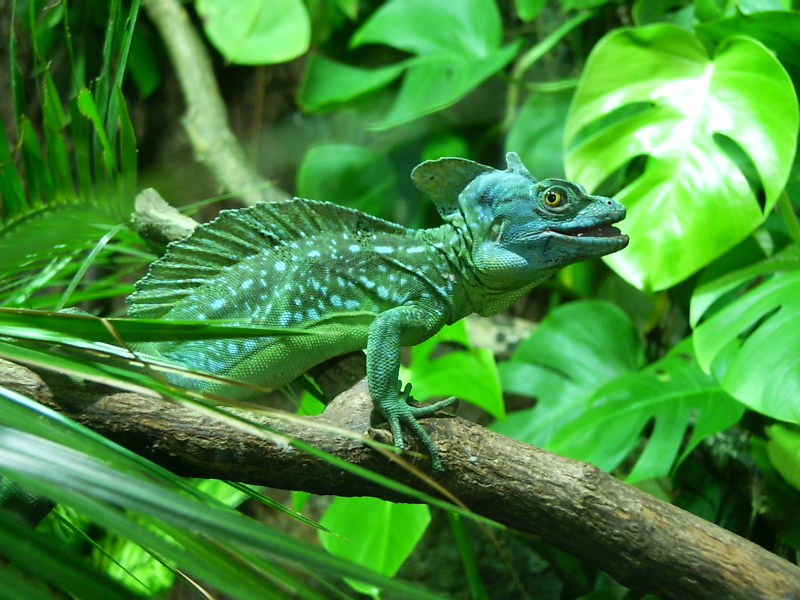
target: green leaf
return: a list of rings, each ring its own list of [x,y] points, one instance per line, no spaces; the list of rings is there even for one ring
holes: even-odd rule
[[[407,66],[406,61],[378,68],[366,69],[347,65],[314,53],[310,58],[299,95],[299,103],[307,112],[331,108],[337,104],[349,101],[385,86],[400,76]]]
[[[335,66],[330,61],[319,63],[306,80],[304,96],[306,106],[321,106],[323,101],[350,99],[386,84],[398,75],[393,69],[402,67],[406,72],[397,97],[387,115],[373,126],[378,129],[388,128],[449,106],[464,97],[486,78],[500,70],[515,56],[519,43],[502,46],[503,33],[499,11],[494,3],[481,0],[397,0],[381,5],[352,37],[350,46],[357,47],[366,44],[384,44],[412,54],[413,58],[369,74],[354,68]],[[448,27],[429,27],[430,22],[448,23]],[[343,81],[336,79],[337,74],[345,75]]]
[[[756,39],[775,52],[778,58],[796,83],[800,81],[800,12],[764,10],[748,14],[738,11],[732,17],[698,25],[697,32],[702,38],[709,38],[718,43],[727,38],[740,35],[745,35]]]
[[[395,574],[421,538],[430,521],[429,507],[423,505],[394,503],[370,497],[335,497],[319,523],[333,533],[319,533],[323,545],[332,555],[348,559],[390,578]],[[375,586],[348,580],[357,591],[374,596],[380,590]]]
[[[519,15],[520,19],[527,22],[535,19],[547,4],[546,0],[515,0],[515,5],[518,16]]]
[[[12,149],[6,134],[4,127],[0,127],[0,207],[2,207],[2,217],[0,221],[0,225],[13,219],[24,212],[28,205],[24,192],[21,178],[12,155]]]
[[[515,120],[508,134],[505,146],[507,151],[516,151],[532,174],[540,178],[551,177],[564,177],[564,150],[563,146],[564,124],[572,96],[572,90],[564,90],[556,93],[548,93],[530,94]]]
[[[67,343],[71,341],[90,341],[114,343],[118,340],[111,332],[116,332],[126,342],[211,339],[217,337],[229,337],[233,338],[290,335],[315,335],[307,330],[286,328],[275,328],[252,325],[242,325],[241,321],[220,319],[194,320],[176,320],[117,318],[102,319],[91,315],[68,312],[53,312],[0,308],[0,335],[24,339],[60,343]]]
[[[112,202],[100,204],[82,204],[48,205],[19,219],[0,233],[0,251],[4,259],[0,262],[0,305],[54,308],[58,302],[47,294],[49,286],[65,286],[70,284],[68,279],[79,273],[82,265],[76,257],[96,250],[100,241],[120,226],[107,214]],[[115,273],[86,282],[82,280],[78,294],[97,298],[129,293],[131,289],[129,284],[120,283],[119,279],[144,261],[153,256],[141,250],[141,239],[129,229],[116,230],[113,241],[101,248],[99,256],[94,258],[94,265],[113,263]]]
[[[795,428],[780,424],[775,424],[765,428],[768,437],[767,448],[767,453],[771,462],[780,475],[792,486],[800,491],[800,432]]]
[[[146,598],[130,591],[120,584],[92,567],[87,561],[70,549],[54,544],[51,537],[25,526],[7,512],[0,510],[0,556],[11,559],[11,565],[21,568],[40,581],[47,582],[60,588],[79,598],[103,597],[130,600]],[[4,565],[3,572],[8,571]]]
[[[72,136],[73,150],[75,161],[76,178],[78,183],[78,188],[85,199],[95,199],[95,193],[92,172],[93,159],[90,122],[82,113],[78,103],[78,97],[69,100],[70,117],[70,128]]]
[[[632,238],[629,248],[605,259],[616,271],[633,284],[646,289],[662,290],[688,277],[746,237],[774,206],[789,176],[797,142],[798,106],[792,83],[779,61],[759,43],[743,36],[723,41],[711,58],[693,34],[671,25],[657,25],[634,30],[618,30],[605,37],[593,50],[580,83],[566,126],[568,176],[593,189],[637,157],[648,157],[642,173],[615,196],[628,206],[628,217],[622,227]],[[765,204],[762,209],[753,188],[764,187]],[[746,178],[747,162],[753,165],[756,182]]]
[[[302,0],[238,0],[234,3],[227,0],[196,0],[197,9],[203,20],[204,29],[210,40],[225,58],[233,63],[251,65],[286,62],[303,54],[309,47],[311,32],[310,18]]]
[[[639,445],[646,426],[653,420],[655,425],[647,438],[647,443],[626,480],[634,482],[668,475],[685,440],[685,435],[691,426],[691,435],[681,455],[682,460],[703,438],[736,424],[745,408],[724,392],[714,378],[702,372],[691,353],[691,340],[687,339],[673,348],[666,357],[646,367],[640,372],[623,375],[601,386],[589,399],[585,412],[559,430],[547,446],[549,450],[592,463],[608,471],[614,469]]]
[[[353,20],[357,20],[360,4],[360,0],[334,0],[336,5],[349,19]]]
[[[4,568],[0,570],[0,589],[2,589],[4,594],[4,600],[63,600],[64,596],[56,591],[47,589],[38,582],[32,579],[24,573],[8,568]],[[17,543],[23,543],[26,538],[23,534],[17,538]]]
[[[722,292],[768,277],[710,317],[695,330],[694,341],[698,359],[703,368],[712,371],[726,390],[749,408],[775,419],[800,424],[800,371],[797,358],[800,354],[800,272],[800,261],[788,254],[779,254],[778,260],[761,262],[757,267],[748,267],[721,279],[717,287]]]
[[[137,27],[133,32],[127,70],[137,87],[140,96],[146,98],[155,91],[162,81],[162,76],[159,63],[160,59],[156,49],[141,28]]]
[[[120,130],[119,141],[120,170],[119,179],[119,191],[112,199],[112,204],[116,210],[115,216],[119,218],[120,222],[125,222],[127,217],[134,209],[134,201],[136,193],[138,157],[134,130],[121,89],[117,87],[113,90],[117,97]]]
[[[767,279],[777,273],[795,270],[800,264],[800,242],[788,246],[773,256],[763,260],[760,247],[744,247],[745,259],[754,263],[734,270],[730,270],[731,261],[719,266],[716,277],[706,277],[710,269],[706,271],[693,292],[690,302],[690,323],[695,328],[703,317],[709,317],[716,305],[732,294],[739,296],[754,286],[752,282]],[[701,364],[706,364],[705,358],[701,358]],[[698,353],[704,357],[705,349]],[[754,256],[761,258],[757,263]]]
[[[551,311],[527,340],[521,343],[510,360],[498,365],[504,391],[538,398],[535,408],[512,412],[505,422],[493,423],[492,429],[532,444],[544,446],[560,428],[580,415],[586,408],[589,396],[603,383],[638,369],[643,364],[643,350],[637,331],[628,317],[617,306],[601,301],[581,301],[562,305]]]
[[[58,96],[56,86],[51,74],[48,70],[44,76],[43,120],[44,135],[48,166],[53,178],[55,195],[71,198],[74,196],[72,180],[70,159],[64,134],[64,129],[66,122],[61,100]],[[52,197],[47,200],[53,202]]]
[[[492,429],[533,444],[612,470],[640,444],[646,425],[655,421],[646,446],[628,478],[635,481],[666,475],[675,463],[688,427],[692,425],[692,432],[681,459],[705,437],[738,421],[745,408],[724,392],[714,378],[703,373],[693,358],[688,339],[675,347],[665,358],[640,370],[643,360],[642,344],[630,319],[612,304],[598,301],[585,301],[563,305],[552,311],[528,339],[519,346],[512,360],[500,365],[504,390],[538,397],[536,407],[511,413],[506,422],[493,424]]]
[[[495,418],[501,419],[505,418],[505,410],[497,367],[492,352],[482,348],[473,348],[467,337],[465,322],[463,320],[443,329],[433,337],[411,349],[411,365],[403,379],[413,383],[413,397],[418,400],[427,400],[437,397],[457,396],[474,404],[487,412]],[[449,340],[467,348],[452,351],[431,359],[434,349],[440,344]]]
[[[306,154],[298,170],[297,177],[297,194],[302,197],[332,202],[360,210],[382,218],[391,218],[397,197],[395,172],[386,154],[360,146],[349,144],[332,143],[313,146]]]
[[[436,596],[402,581],[393,580],[343,559],[333,557],[308,544],[237,512],[201,493],[170,473],[57,414],[0,387],[0,473],[38,493],[87,515],[97,524],[130,539],[167,563],[220,589],[232,597],[257,600],[278,595],[272,593],[282,585],[307,587],[285,571],[275,572],[275,560],[288,561],[321,574],[332,573],[365,581],[371,585],[382,587],[400,597],[432,599]],[[68,574],[57,583],[69,589],[76,578]],[[12,558],[24,541],[18,539],[10,554]],[[130,518],[130,512],[136,513],[137,519]]]
[[[374,129],[386,129],[448,107],[464,97],[482,82],[508,64],[516,54],[519,44],[515,43],[499,49],[484,58],[456,55],[447,56],[439,55],[424,56],[414,61],[405,74],[399,93],[391,109],[384,118],[373,125]]]
[[[24,167],[25,181],[29,188],[30,205],[41,207],[45,200],[53,195],[53,185],[52,176],[49,170],[37,135],[33,125],[27,117],[23,117],[21,123],[21,129],[20,148]]]
[[[631,11],[634,22],[637,26],[641,26],[656,23],[670,23],[690,30],[698,19],[700,10],[696,7],[694,2],[687,2],[683,0],[636,0],[633,5]]]
[[[115,174],[117,170],[117,164],[116,157],[105,130],[103,126],[103,122],[91,93],[88,89],[82,89],[77,98],[77,106],[81,113],[94,125],[95,133],[102,147],[102,159],[107,175]]]
[[[494,3],[481,0],[396,0],[381,6],[352,37],[351,46],[355,47],[369,43],[385,44],[409,53],[421,55],[434,54],[456,55],[463,54],[477,58],[486,58],[498,48],[502,40],[502,25],[499,11]],[[437,27],[422,26],[437,21],[448,25]]]

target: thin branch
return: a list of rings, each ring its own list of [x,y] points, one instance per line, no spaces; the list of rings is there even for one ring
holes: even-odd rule
[[[154,188],[147,188],[137,195],[135,202],[135,210],[132,221],[135,228],[142,238],[155,241],[164,244],[184,238],[192,232],[198,223],[190,217],[184,215],[165,201]]]
[[[197,157],[212,173],[215,179],[225,190],[242,198],[246,204],[251,205],[259,201],[275,201],[288,198],[287,194],[262,177],[250,166],[238,141],[229,126],[227,111],[216,82],[211,62],[205,47],[190,21],[189,16],[178,0],[143,0],[142,4],[161,35],[182,90],[187,109],[183,122]]]
[[[710,600],[797,599],[800,588],[800,569],[749,541],[626,484],[589,464],[563,457],[511,439],[457,417],[445,416],[421,421],[439,448],[446,470],[439,482],[473,511],[525,533],[531,534],[596,566],[633,590],[654,593],[667,600]],[[344,496],[371,496],[396,500],[397,494],[284,444],[269,441],[183,407],[151,397],[110,391],[106,388],[47,378],[48,383],[27,369],[0,360],[0,383],[34,398],[183,476],[226,479],[273,487]],[[253,414],[252,418],[341,458],[430,493],[430,488],[422,480],[350,437],[314,425],[321,422],[363,433],[369,429],[372,405],[363,379],[340,394],[320,416],[288,422]],[[338,365],[329,368],[339,374]]]

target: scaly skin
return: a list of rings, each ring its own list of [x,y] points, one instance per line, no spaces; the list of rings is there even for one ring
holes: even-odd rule
[[[411,175],[416,185],[433,199],[446,224],[433,229],[412,230],[351,210],[327,203],[300,199],[222,212],[216,220],[200,227],[186,239],[170,245],[165,256],[155,263],[129,298],[131,316],[171,319],[234,319],[246,324],[324,331],[326,335],[313,335],[152,343],[144,349],[203,371],[273,389],[288,383],[315,365],[334,356],[366,347],[369,390],[375,404],[388,423],[398,448],[404,448],[402,425],[406,425],[426,447],[436,474],[443,466],[435,445],[417,421],[452,401],[412,408],[398,383],[400,347],[424,342],[444,326],[474,312],[486,316],[498,313],[564,265],[617,251],[627,246],[627,237],[610,225],[624,218],[625,207],[610,198],[588,195],[580,185],[558,179],[534,180],[513,152],[508,154],[508,169],[500,171],[464,159],[446,158],[420,164]],[[253,394],[249,389],[185,379],[180,384],[241,399]]]

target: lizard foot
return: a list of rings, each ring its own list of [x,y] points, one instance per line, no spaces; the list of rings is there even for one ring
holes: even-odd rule
[[[452,397],[429,405],[419,406],[411,406],[408,402],[411,398],[411,384],[407,384],[400,392],[399,402],[383,405],[379,408],[388,422],[394,441],[394,446],[403,450],[405,446],[402,429],[402,425],[408,427],[417,439],[422,443],[431,458],[431,467],[434,477],[438,477],[444,470],[438,450],[429,435],[419,423],[418,418],[428,416],[442,409],[458,403],[458,398]]]

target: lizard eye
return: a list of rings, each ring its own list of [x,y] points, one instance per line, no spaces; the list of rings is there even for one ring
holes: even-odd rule
[[[566,191],[558,187],[553,187],[546,190],[543,197],[546,205],[552,208],[556,208],[562,206],[566,199]]]

